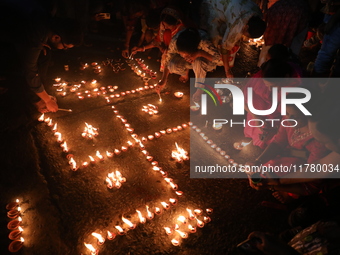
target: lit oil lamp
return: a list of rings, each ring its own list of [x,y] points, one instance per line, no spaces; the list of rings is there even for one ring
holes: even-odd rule
[[[105,239],[102,237],[103,236],[98,233],[93,232],[91,235],[97,238],[98,244],[99,245],[100,245],[104,244],[105,240]]]
[[[95,164],[96,162],[96,161],[92,156],[88,156],[90,160],[91,165],[92,164]]]
[[[187,218],[185,216],[181,215],[177,218],[177,221],[181,222],[183,224],[187,224],[188,222],[187,223]]]
[[[177,199],[173,198],[170,198],[169,201],[172,205],[177,205]]]
[[[86,125],[82,134],[82,137],[89,139],[93,139],[94,137],[98,136],[98,128],[94,128],[93,126],[88,124],[85,121],[85,125]]]
[[[130,221],[124,217],[122,215],[122,219],[124,223],[128,225],[130,229],[134,229],[136,226],[136,224],[134,224]]]
[[[12,210],[18,207],[20,203],[19,200],[19,198],[18,200],[17,198],[15,202],[10,202],[10,203],[6,205],[6,209],[8,210]]]
[[[180,236],[180,237],[184,239],[187,238],[188,238],[188,234],[185,232],[179,230],[175,230]]]
[[[175,246],[179,246],[180,244],[179,240],[178,240],[174,238],[174,239],[171,240],[171,243]]]
[[[96,157],[101,161],[105,159],[104,158],[97,149],[96,153]]]
[[[21,235],[23,231],[23,230],[19,225],[18,230],[14,230],[10,232],[9,236],[8,236],[10,240],[17,240]]]
[[[188,228],[189,232],[191,233],[195,233],[196,231],[196,227],[195,227],[190,224],[189,223]]]
[[[155,207],[155,213],[156,215],[160,215],[162,212],[161,208],[157,207]]]
[[[247,143],[245,142],[235,142],[234,145],[233,145],[236,150],[242,150],[243,148],[251,143],[251,141]]]
[[[169,209],[170,207],[170,205],[169,204],[165,202],[161,202],[162,205],[165,210]]]
[[[164,227],[164,229],[167,235],[171,235],[173,233],[172,229],[168,227]]]
[[[99,251],[94,248],[91,244],[84,243],[85,247],[91,252],[91,255],[97,255]]]
[[[195,215],[193,214],[191,209],[186,208],[187,212],[188,212],[189,218],[190,220],[194,220],[195,219]]]
[[[194,212],[196,215],[202,215],[203,211],[204,210],[199,209],[195,209]]]
[[[176,98],[182,98],[184,94],[183,92],[175,92],[174,95]]]
[[[55,123],[53,129],[52,130],[53,132],[57,132],[57,123]]]
[[[43,122],[44,120],[44,114],[42,114],[38,119],[38,121]]]
[[[115,239],[116,235],[115,233],[108,231],[107,232],[107,238],[108,240],[112,240]]]
[[[56,79],[55,77],[55,80],[58,84],[61,80],[61,78],[57,77]]]
[[[24,238],[21,237],[19,240],[15,240],[11,242],[8,248],[10,252],[14,253],[19,251],[22,247],[24,243]]]
[[[22,218],[19,216],[16,220],[12,220],[7,224],[7,228],[10,230],[14,230],[18,228],[22,222]]]
[[[138,210],[136,210],[137,213],[139,218],[139,222],[142,224],[146,223],[146,219],[147,218],[143,217],[142,213]]]
[[[73,157],[73,155],[69,154],[67,158],[69,159],[69,163],[71,170],[76,171],[78,170],[78,167],[76,162]]]
[[[154,218],[154,213],[153,213],[149,210],[149,206],[147,204],[146,206],[147,216],[145,217],[149,220],[150,220]]]
[[[200,220],[197,218],[196,217],[197,225],[199,228],[203,228],[204,226],[204,222]]]
[[[204,222],[207,223],[211,222],[211,218],[207,216],[204,216],[203,219]]]
[[[65,141],[60,145],[63,149],[63,152],[68,153],[69,151],[66,141]]]
[[[125,233],[124,229],[119,226],[115,226],[115,227],[118,231],[118,234],[121,235],[125,235]]]
[[[171,157],[176,160],[176,162],[180,163],[184,161],[182,160],[187,160],[189,159],[188,154],[184,149],[179,147],[176,141],[175,146],[176,144],[176,150],[173,150],[172,153]]]
[[[183,192],[181,191],[176,191],[176,193],[175,191],[176,195],[180,197],[183,196]]]
[[[18,218],[16,217],[20,216],[21,208],[19,205],[18,207],[7,212],[7,217],[12,219],[14,218]]]

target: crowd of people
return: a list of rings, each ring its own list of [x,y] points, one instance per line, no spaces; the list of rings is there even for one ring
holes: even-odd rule
[[[187,83],[191,68],[195,76],[195,87],[201,88],[207,73],[223,65],[225,77],[230,79],[234,77],[232,70],[235,58],[244,38],[258,38],[263,36],[264,44],[258,58],[259,71],[242,86],[247,99],[247,88],[253,89],[253,104],[256,109],[265,110],[272,106],[272,88],[293,87],[304,87],[312,93],[312,99],[305,105],[312,114],[306,117],[296,105],[288,105],[286,115],[282,116],[280,106],[269,116],[256,116],[246,107],[247,119],[293,119],[298,122],[293,128],[276,125],[260,127],[246,126],[243,135],[252,139],[254,145],[263,148],[263,153],[247,164],[255,166],[278,165],[318,165],[325,167],[324,171],[316,171],[311,167],[304,167],[301,171],[275,174],[263,174],[260,181],[255,181],[249,173],[249,185],[255,189],[268,189],[282,203],[300,199],[305,202],[292,212],[291,217],[295,219],[292,226],[301,228],[285,244],[264,233],[254,232],[249,237],[253,246],[266,254],[339,254],[339,213],[340,183],[337,179],[340,169],[340,104],[337,99],[340,92],[336,77],[340,76],[338,52],[340,45],[340,3],[336,0],[319,1],[295,0],[258,1],[252,0],[210,0],[176,1],[172,0],[150,1],[127,0],[117,3],[113,1],[84,1],[80,4],[76,1],[15,1],[3,0],[0,5],[1,49],[0,95],[6,97],[13,77],[23,77],[20,83],[27,91],[39,112],[55,112],[59,109],[55,98],[45,91],[47,69],[51,50],[65,50],[81,44],[92,23],[105,19],[103,12],[109,12],[123,23],[125,37],[121,54],[125,59],[153,48],[159,48],[161,79],[156,87],[157,94],[168,85],[168,74],[178,74],[180,82]],[[299,61],[299,54],[302,47],[309,47],[311,40],[320,47],[314,62],[309,65],[312,69],[304,70]],[[137,27],[141,28],[139,41],[134,44],[132,39]],[[199,102],[203,90],[197,89],[192,98],[194,102]],[[308,215],[316,203],[310,197],[315,198],[319,209]],[[324,78],[305,81],[303,77]],[[299,95],[291,94],[290,99],[299,99]],[[306,235],[314,236],[310,241],[306,242]],[[275,80],[271,78],[281,78],[283,82]],[[104,7],[111,6],[110,11]]]

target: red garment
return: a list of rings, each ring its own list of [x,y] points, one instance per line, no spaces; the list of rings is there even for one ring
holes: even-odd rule
[[[265,45],[283,44],[290,47],[294,37],[300,33],[307,26],[309,14],[309,9],[306,1],[302,0],[278,0],[272,7],[268,9],[267,15],[266,17],[267,27],[265,31],[264,36]]]
[[[262,110],[266,110],[271,108],[272,104],[272,92],[268,88],[263,82],[262,77],[262,71],[260,71],[254,75],[246,85],[243,90],[245,97],[245,104],[247,104],[248,96],[247,90],[249,86],[253,88],[253,104],[255,109]],[[263,133],[259,128],[251,127],[246,124],[244,129],[244,133],[245,137],[249,137],[253,139],[253,144],[261,148],[265,148],[271,141],[271,140],[264,142],[260,140],[259,136]],[[278,101],[278,106],[275,112],[265,117],[268,119],[280,119],[282,118],[280,110],[280,101]],[[302,71],[300,67],[292,63],[288,63],[293,67],[293,73],[292,78],[300,78],[302,75]],[[247,115],[247,122],[254,118],[249,112]],[[274,128],[278,128],[279,122],[274,122],[275,126]],[[287,86],[295,86],[298,84],[290,84]],[[280,92],[279,95],[278,99],[280,99]],[[254,123],[251,124],[254,125]]]
[[[306,163],[312,163],[326,156],[329,152],[323,144],[315,140],[310,132],[306,133],[299,133],[298,129],[286,127],[281,126],[277,134],[273,137],[272,143],[275,143],[282,147],[283,151],[285,150],[289,151],[291,149],[302,150],[308,152],[309,154],[307,159],[299,158],[291,156],[279,156],[274,159],[267,162],[264,166],[286,166],[291,169],[291,173],[295,170],[300,171],[300,165],[304,165]],[[301,184],[305,191],[305,195],[309,195],[319,193],[322,189],[324,185],[324,181],[314,181],[310,182]],[[278,172],[276,176],[282,177],[290,172]]]

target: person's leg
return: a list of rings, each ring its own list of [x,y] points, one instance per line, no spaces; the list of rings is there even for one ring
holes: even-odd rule
[[[294,37],[292,42],[290,46],[291,49],[293,53],[297,56],[299,56],[300,51],[304,41],[306,37],[306,35],[308,31],[308,26],[306,26],[306,28]]]
[[[263,45],[260,54],[257,66],[260,67],[261,67],[262,64],[267,61],[268,50],[270,49],[272,45],[268,45],[268,46]]]
[[[334,59],[334,57],[337,51],[340,47],[340,24],[337,24],[335,28],[332,30],[330,34],[328,34],[324,35],[324,36],[321,48],[318,53],[314,66],[314,71],[318,74],[324,74],[329,73]]]
[[[188,71],[193,68],[191,64],[186,61],[178,54],[174,55],[168,64],[168,68],[170,73],[174,73],[180,75],[180,80],[181,82],[184,78],[188,77]]]

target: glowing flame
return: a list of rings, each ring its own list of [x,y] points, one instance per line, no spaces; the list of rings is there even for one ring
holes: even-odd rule
[[[164,209],[169,209],[170,207],[170,205],[169,204],[165,202],[161,202],[162,205]]]
[[[59,132],[55,132],[55,136],[57,137],[57,141],[61,143],[62,141],[62,134]]]
[[[107,237],[110,241],[111,240],[115,238],[115,234],[114,234],[109,231],[107,231]]]
[[[53,128],[52,131],[55,132],[57,131],[57,123],[55,123]]]
[[[182,237],[180,238],[187,238],[188,236],[189,235],[185,232],[179,230],[174,230],[178,233],[180,233],[178,234]]]
[[[96,154],[96,156],[101,160],[105,159],[104,158],[97,149]]]
[[[176,191],[176,193],[175,191],[176,195],[181,196],[183,195],[183,192],[181,191]]]
[[[97,238],[98,239],[98,243],[101,244],[103,244],[105,241],[106,240],[102,237],[103,236],[97,233],[93,232],[92,235],[93,236]]]
[[[90,139],[92,139],[98,135],[98,129],[93,127],[93,126],[88,124],[88,123],[85,122],[85,126],[84,130],[82,134],[83,137]]]
[[[95,162],[95,159],[91,156],[89,156],[90,161],[93,163]]]
[[[20,222],[22,222],[22,218],[19,216],[17,220]]]
[[[106,179],[107,187],[111,189],[113,186],[113,184],[110,178],[108,177],[106,177]]]
[[[159,207],[155,207],[155,213],[157,214],[161,214],[162,211],[161,210]]]
[[[194,227],[190,224],[189,223],[188,228],[191,233],[195,233],[196,231],[196,227]]]
[[[174,246],[179,246],[180,244],[179,240],[175,239],[172,239],[171,242]]]
[[[76,162],[73,157],[70,157],[69,162],[70,166],[71,164],[71,169],[73,170],[77,170],[77,166]]]
[[[146,105],[148,106],[143,106],[142,111],[149,114],[149,115],[153,115],[158,114],[158,107],[154,105],[150,104]]]
[[[200,220],[197,218],[196,217],[197,225],[197,226],[201,228],[204,227],[204,222]]]
[[[204,212],[200,209],[195,209],[194,212],[196,215],[200,215]]]
[[[65,142],[61,144],[61,148],[62,147],[64,152],[68,152],[69,151],[68,148],[66,141],[63,141]]]
[[[122,216],[122,218],[123,222],[127,224],[130,228],[130,229],[134,229],[136,226],[136,225],[132,223],[132,222]]]
[[[119,234],[124,234],[125,233],[123,229],[124,228],[122,228],[119,226],[115,226],[115,227],[119,232]]]
[[[44,114],[42,114],[38,119],[38,121],[43,122],[44,120]]]
[[[173,150],[172,153],[172,158],[176,160],[178,162],[182,162],[183,160],[187,160],[189,159],[188,154],[184,149],[178,146],[177,142],[175,144],[176,146],[176,150]]]
[[[177,204],[177,200],[173,198],[170,198],[169,201],[171,204],[176,205]]]
[[[111,158],[112,156],[113,158],[114,153],[107,151],[106,152],[107,157]]]
[[[146,205],[147,217],[149,220],[153,219],[154,215],[149,209],[149,207],[150,206]]]
[[[172,182],[169,183],[169,184],[172,188],[173,190],[177,190],[178,189],[178,185]]]
[[[85,247],[89,250],[91,251],[91,255],[96,255],[97,254],[97,250],[90,244],[88,244],[84,243]]]
[[[193,220],[195,217],[195,215],[193,214],[191,209],[186,208],[187,211],[189,215],[189,219]]]
[[[135,211],[139,214],[138,215],[140,220],[140,223],[144,224],[146,222],[146,218],[144,217],[143,217],[142,213],[138,210]]]
[[[22,227],[20,226],[19,225],[18,229],[21,233],[22,232],[24,231]]]
[[[167,227],[164,227],[165,231],[167,235],[171,235],[172,233],[172,232],[171,228]]]
[[[24,242],[25,241],[23,237],[21,237],[20,240],[23,244]]]
[[[182,224],[186,224],[187,222],[187,218],[186,217],[181,215],[181,216],[178,217],[177,220],[178,221],[182,223]]]

